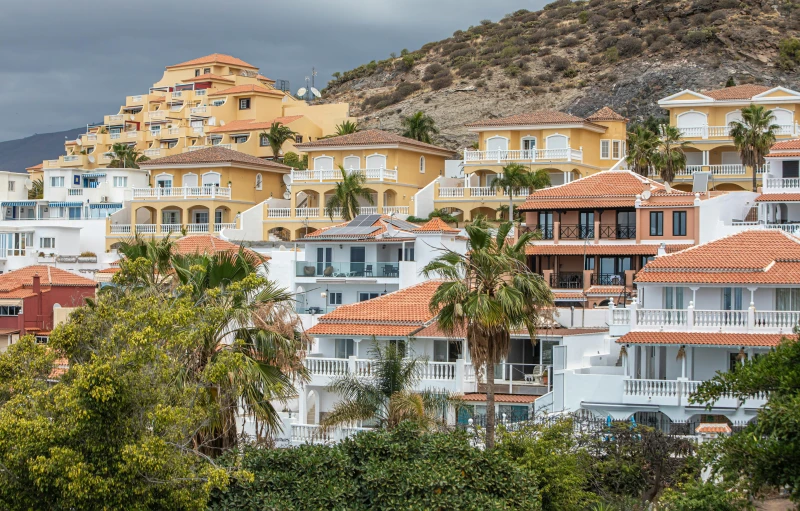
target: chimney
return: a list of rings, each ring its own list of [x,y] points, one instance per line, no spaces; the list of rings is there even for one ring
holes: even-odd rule
[[[37,272],[33,277],[33,285],[32,283],[33,292],[37,294],[37,295],[40,294],[41,290],[40,283],[40,277]]]

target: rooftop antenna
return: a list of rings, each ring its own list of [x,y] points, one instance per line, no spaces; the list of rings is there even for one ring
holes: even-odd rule
[[[306,101],[310,102],[317,98],[321,98],[321,94],[319,90],[315,88],[315,78],[317,73],[314,67],[312,67],[312,73],[305,77],[305,87],[301,87],[297,92],[297,96]]]

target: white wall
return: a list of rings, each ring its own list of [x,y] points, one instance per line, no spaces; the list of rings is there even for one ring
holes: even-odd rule
[[[687,308],[694,297],[696,310],[721,310],[723,305],[722,300],[722,291],[724,287],[738,287],[736,286],[708,285],[691,285],[698,288],[694,294],[689,286],[684,284],[679,286],[683,291],[683,309]],[[660,309],[664,307],[664,285],[639,284],[639,296],[645,309]],[[757,310],[775,310],[776,306],[775,297],[775,289],[782,286],[773,286],[765,287],[761,286],[757,288],[754,294],[754,303]],[[739,285],[742,289],[742,310],[746,310],[750,306],[751,294],[746,286]]]
[[[755,200],[758,196],[758,193],[741,191],[743,192],[732,192],[705,200],[700,201],[699,211],[700,215],[700,223],[699,244],[706,243],[733,233],[724,227],[729,226],[733,220],[744,220],[751,207],[755,206]]]
[[[421,217],[426,217],[435,209],[434,204],[434,196],[435,184],[439,178],[437,180],[433,180],[415,194],[412,199],[413,201],[413,207],[410,209],[414,216]]]
[[[568,328],[606,328],[608,325],[607,320],[608,308],[586,309],[576,305],[573,312],[569,307],[561,307],[557,308],[554,314],[554,319],[562,326]]]
[[[450,178],[463,178],[464,175],[462,166],[464,161],[460,160],[445,160],[445,177]]]

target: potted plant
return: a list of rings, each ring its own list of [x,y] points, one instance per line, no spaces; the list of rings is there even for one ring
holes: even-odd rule
[[[97,257],[95,253],[93,252],[87,251],[83,251],[78,257],[78,262],[82,262],[83,263],[88,262],[92,263],[97,262]]]

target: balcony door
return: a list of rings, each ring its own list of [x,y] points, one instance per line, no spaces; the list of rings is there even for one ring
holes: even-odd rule
[[[487,139],[486,141],[487,159],[496,159],[498,160],[506,158],[508,149],[508,138],[496,136]]]
[[[344,168],[348,170],[355,169],[360,169],[360,157],[356,156],[349,156],[344,158],[343,163]]]
[[[536,138],[523,138],[522,141],[522,152],[523,150],[522,159],[535,159],[536,142],[537,142]]]
[[[317,275],[323,275],[323,273],[327,267],[331,266],[332,258],[332,247],[317,247]]]
[[[553,211],[540,211],[538,214],[538,228],[541,232],[543,239],[553,239]]]
[[[635,211],[617,211],[616,239],[634,239],[636,236],[636,215]]]
[[[589,212],[583,211],[579,213],[579,239],[594,239],[594,212],[590,211]]]
[[[182,181],[184,187],[198,187],[198,178],[197,174],[190,173],[183,175]]]
[[[197,224],[208,224],[209,220],[209,215],[208,211],[205,211],[201,212],[194,212],[193,217],[194,215],[194,223]]]
[[[800,160],[794,160],[792,161],[784,160],[782,164],[782,178],[796,178],[800,177]]]
[[[366,259],[365,251],[366,253],[365,247],[360,247],[354,246],[350,248],[350,271],[353,276],[363,276],[365,269],[365,257]]]

